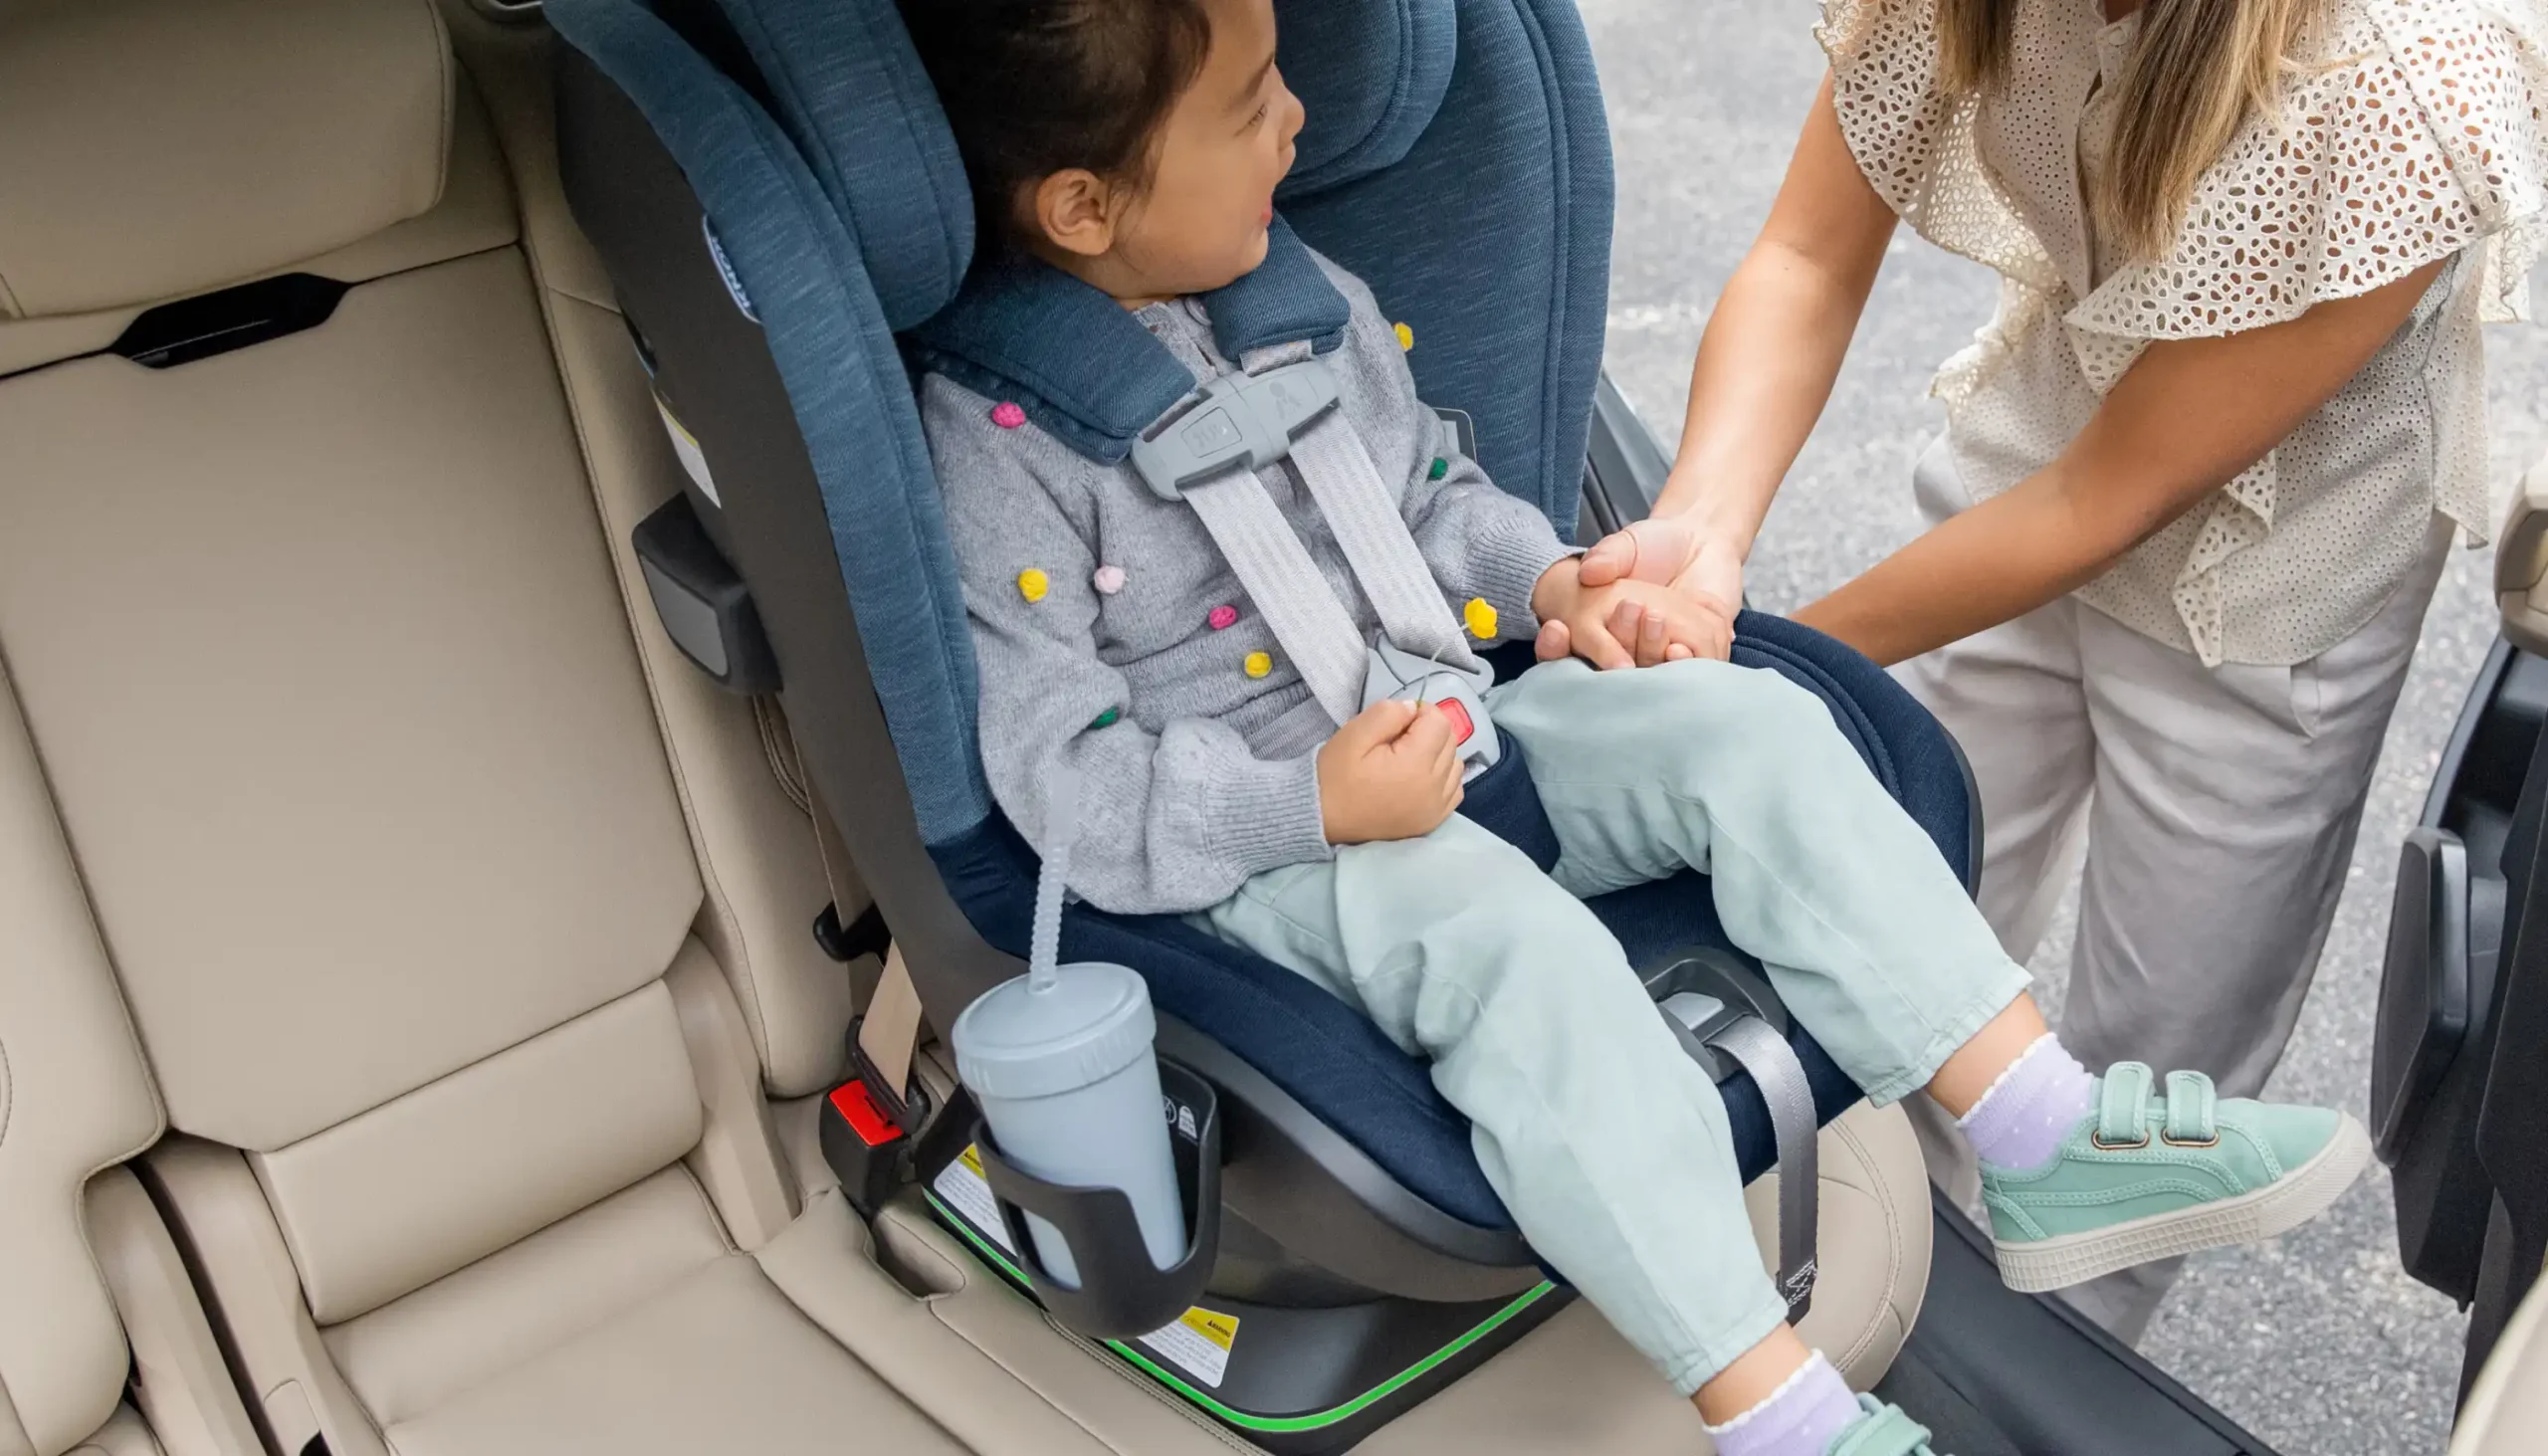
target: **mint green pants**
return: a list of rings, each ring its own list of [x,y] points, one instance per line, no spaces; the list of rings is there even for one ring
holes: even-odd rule
[[[1482,1169],[1532,1244],[1685,1394],[1713,1376],[1786,1318],[1750,1233],[1725,1110],[1713,1083],[1676,1045],[1619,946],[1580,899],[1693,867],[1708,872],[1727,934],[1763,961],[1788,1006],[1876,1103],[1924,1086],[1947,1057],[2024,989],[2028,975],[2009,958],[1928,837],[1880,787],[1817,699],[1774,673],[1705,660],[1600,674],[1575,661],[1540,666],[1488,694],[1490,713],[1520,743],[1563,850],[1554,873],[1458,815],[1422,839],[1342,847],[1332,860],[1266,872],[1196,919],[1209,931],[1305,975],[1370,1016],[1401,1047],[1430,1061],[1437,1089],[1470,1120]]]

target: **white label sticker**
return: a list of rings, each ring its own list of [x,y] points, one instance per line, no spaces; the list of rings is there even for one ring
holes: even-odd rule
[[[707,217],[702,215],[702,230],[714,264],[734,303],[745,318],[755,323],[759,321],[738,274],[725,251],[717,234]]]
[[[1016,1252],[1008,1238],[994,1198],[982,1170],[976,1148],[968,1144],[956,1160],[950,1162],[932,1183],[934,1190],[980,1233],[1013,1257]]]
[[[1140,1343],[1184,1370],[1207,1387],[1217,1388],[1223,1379],[1241,1321],[1236,1317],[1197,1307],[1189,1309],[1179,1320],[1141,1339]]]
[[[677,455],[690,478],[710,501],[722,509],[722,500],[699,442],[658,398],[657,407]]]
[[[1140,1343],[1209,1388],[1217,1388],[1224,1377],[1240,1324],[1237,1317],[1194,1306],[1177,1321],[1139,1339]],[[947,1165],[931,1185],[944,1201],[1004,1252],[1015,1255],[974,1147],[969,1144],[957,1158]]]

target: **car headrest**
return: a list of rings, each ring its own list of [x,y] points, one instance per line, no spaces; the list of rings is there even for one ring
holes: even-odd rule
[[[718,0],[727,20],[748,51],[782,124],[853,235],[889,327],[899,330],[925,319],[949,303],[963,279],[973,248],[974,206],[950,127],[892,0]]]
[[[1451,80],[1457,48],[1455,0],[1277,0],[1279,62],[1287,85],[1304,103],[1306,115],[1293,170],[1277,193],[1282,199],[1309,196],[1377,172],[1400,161],[1435,115]]]
[[[455,98],[448,38],[430,0],[8,0],[0,5],[0,316],[39,317],[150,303],[246,280],[348,244],[432,208],[442,191]]]

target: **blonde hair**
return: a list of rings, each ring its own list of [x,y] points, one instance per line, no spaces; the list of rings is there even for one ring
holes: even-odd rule
[[[2136,46],[2121,86],[2106,165],[2094,183],[2091,205],[2098,226],[2138,260],[2166,254],[2203,175],[2251,116],[2278,112],[2283,78],[2318,14],[2320,0],[2145,0]],[[1941,81],[1949,96],[1983,95],[2008,79],[2018,0],[1938,0]]]

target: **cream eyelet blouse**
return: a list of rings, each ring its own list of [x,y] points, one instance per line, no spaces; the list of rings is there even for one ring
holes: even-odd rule
[[[2138,18],[2106,24],[2098,0],[2018,0],[2012,82],[1986,100],[1948,101],[1938,90],[1934,0],[1826,0],[1818,36],[1831,61],[1836,111],[1849,147],[1877,192],[1923,237],[2001,274],[1998,314],[1934,381],[1949,408],[1948,451],[1975,501],[2001,494],[2057,457],[2149,341],[2223,334],[2293,318],[2317,302],[2367,293],[2439,259],[2452,259],[2400,331],[2358,375],[2251,468],[2077,592],[2092,607],[2204,661],[2287,665],[2313,657],[2360,628],[2408,575],[2440,512],[2474,545],[2492,533],[2479,322],[2528,318],[2527,273],[2548,237],[2548,0],[2326,0],[2310,64],[2292,76],[2281,115],[2253,118],[2204,177],[2172,252],[2157,261],[2129,261],[2092,235],[2082,185],[2100,167]]]

